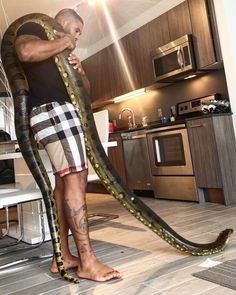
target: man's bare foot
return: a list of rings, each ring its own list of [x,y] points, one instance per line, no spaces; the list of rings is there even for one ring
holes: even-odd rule
[[[121,278],[121,274],[117,271],[105,265],[99,261],[95,258],[88,262],[87,262],[83,265],[81,265],[77,272],[78,277],[87,279],[101,282],[106,281],[113,279],[119,279]]]
[[[65,270],[71,269],[73,268],[77,268],[79,265],[80,264],[79,259],[78,257],[71,255],[71,256],[64,258],[64,264]],[[58,273],[58,269],[56,263],[55,257],[54,256],[51,264],[50,272],[51,271],[53,273]]]

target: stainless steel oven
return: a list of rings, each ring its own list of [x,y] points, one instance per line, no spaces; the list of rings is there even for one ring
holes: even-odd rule
[[[161,127],[149,130],[146,133],[148,146],[150,166],[152,175],[154,191],[157,198],[163,198],[198,201],[198,197],[193,170],[187,132],[185,124],[177,124],[175,125]]]

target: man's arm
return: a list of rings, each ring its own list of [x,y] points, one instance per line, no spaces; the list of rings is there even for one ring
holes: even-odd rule
[[[68,34],[61,33],[57,32],[59,38],[54,40],[43,40],[36,36],[30,35],[20,35],[16,40],[15,44],[16,50],[18,57],[21,62],[39,62],[47,59],[61,52],[66,49],[74,49],[76,45],[76,41],[74,37]]]

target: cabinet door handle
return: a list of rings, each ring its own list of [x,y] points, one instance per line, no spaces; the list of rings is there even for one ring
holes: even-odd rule
[[[189,127],[191,128],[198,128],[206,126],[203,124],[197,124],[199,125],[193,125]]]

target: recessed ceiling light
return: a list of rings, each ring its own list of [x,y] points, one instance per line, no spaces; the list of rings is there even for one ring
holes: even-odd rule
[[[92,6],[94,6],[96,2],[96,0],[88,0],[88,4]]]

